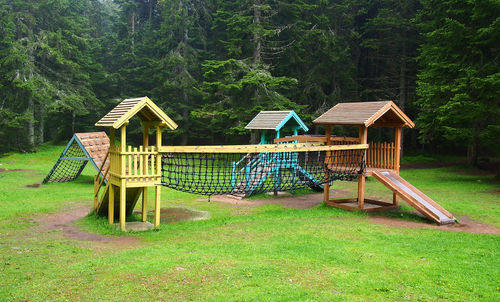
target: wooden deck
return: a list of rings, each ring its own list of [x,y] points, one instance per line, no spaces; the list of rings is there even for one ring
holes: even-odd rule
[[[382,172],[386,171],[389,172],[393,172],[397,173],[396,170],[392,169],[380,168],[375,168],[367,167],[365,172],[365,176],[369,177],[373,176],[373,173],[376,172]]]

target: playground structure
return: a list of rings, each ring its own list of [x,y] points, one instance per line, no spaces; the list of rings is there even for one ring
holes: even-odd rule
[[[369,148],[366,151],[365,158],[366,170],[358,178],[358,188],[357,199],[330,199],[330,182],[325,182],[324,191],[324,202],[331,206],[349,210],[360,210],[368,212],[386,210],[398,207],[398,198],[402,198],[410,205],[426,217],[440,224],[452,223],[456,221],[452,214],[447,211],[423,193],[399,176],[401,144],[401,133],[403,127],[414,127],[414,123],[408,118],[398,106],[391,101],[374,102],[340,103],[333,107],[315,120],[314,124],[326,126],[325,136],[295,136],[278,139],[274,142],[281,143],[289,141],[304,142],[321,142],[327,145],[339,145],[348,146],[352,144],[368,144]],[[393,192],[393,202],[391,203],[365,198],[365,179],[372,176]],[[368,127],[388,127],[394,129],[394,142],[367,142]],[[331,137],[331,127],[337,125],[358,127],[358,137]]]
[[[53,167],[41,183],[58,182],[65,182],[72,181],[79,177],[79,176],[89,161],[97,171],[104,165],[105,170],[109,164],[109,161],[106,156],[109,146],[109,140],[105,132],[92,132],[88,133],[75,133],[68,143]],[[104,181],[106,184],[106,179]]]
[[[176,129],[177,125],[157,106],[147,97],[126,99],[120,103],[95,124],[96,126],[108,128],[110,136],[110,145],[106,157],[109,157],[109,166],[101,165],[99,171],[94,180],[94,209],[100,215],[108,215],[109,224],[114,223],[114,216],[119,214],[120,228],[126,231],[125,217],[131,214],[140,196],[142,195],[142,222],[147,221],[147,192],[149,187],[155,187],[155,209],[154,224],[157,228],[160,222],[161,172],[161,155],[159,150],[162,145],[162,132],[163,128]],[[127,146],[126,129],[130,119],[135,116],[139,118],[143,127],[143,145],[137,147]],[[156,138],[155,146],[149,146],[149,129],[154,129]],[[106,178],[110,179],[101,193],[101,188]],[[119,145],[116,145],[116,129],[119,136]]]
[[[259,191],[266,181],[273,181],[273,191],[275,195],[282,189],[281,183],[283,177],[283,173],[291,174],[293,185],[291,189],[294,191],[299,181],[315,190],[322,190],[323,188],[319,181],[317,180],[299,164],[299,153],[261,153],[257,154],[247,154],[237,161],[232,161],[232,168],[231,183],[232,191],[228,196],[239,199],[250,196]],[[260,111],[245,127],[245,129],[260,131],[260,144],[273,143],[267,140],[266,135],[268,131],[275,131],[274,139],[279,139],[282,130],[293,131],[293,135],[298,135],[299,130],[307,132],[308,128],[294,111]],[[246,175],[243,179],[237,183],[236,181],[240,175]]]
[[[350,103],[338,104],[313,122],[326,126],[326,136],[297,135],[298,126],[293,136],[281,138],[278,130],[274,144],[265,144],[261,137],[262,144],[226,146],[162,146],[162,128],[176,129],[177,125],[147,97],[124,100],[99,121],[95,126],[107,127],[110,132],[110,147],[105,159],[109,156],[109,166],[101,165],[94,182],[94,208],[99,215],[108,215],[109,224],[114,222],[115,215],[119,215],[121,229],[126,230],[125,217],[131,214],[140,196],[142,195],[142,222],[147,220],[147,187],[155,187],[154,226],[159,227],[161,185],[181,191],[206,195],[243,193],[247,196],[252,193],[284,190],[323,185],[324,202],[329,205],[350,210],[375,211],[397,207],[399,196],[427,217],[441,224],[455,222],[452,215],[399,176],[401,129],[406,126],[413,127],[413,123],[392,101],[380,102]],[[389,203],[365,198],[365,177],[373,176],[393,191],[393,202]],[[358,196],[354,199],[330,200],[330,186],[334,180],[349,180],[358,179]],[[140,118],[143,129],[143,145],[135,148],[126,145],[126,127],[130,119],[136,115]],[[395,129],[394,143],[367,143],[368,127],[391,127]],[[331,125],[351,125],[359,128],[359,136],[355,138],[339,138],[331,136]],[[149,146],[149,129],[156,129],[156,146]],[[115,130],[119,130],[120,140],[117,146],[115,140]],[[288,113],[284,118],[296,120],[293,114]],[[106,178],[110,178],[102,192],[101,188]],[[260,119],[254,119],[249,125],[254,124]]]

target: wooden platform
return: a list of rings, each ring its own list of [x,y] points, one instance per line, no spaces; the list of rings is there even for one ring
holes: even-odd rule
[[[353,198],[351,199],[345,199],[329,200],[324,203],[330,206],[347,210],[352,211],[377,212],[375,211],[385,211],[397,208],[400,206],[394,204],[376,200],[368,199],[364,199],[364,208],[359,210],[357,199]]]
[[[388,172],[392,172],[396,171],[396,170],[384,168],[377,168],[367,167],[365,172],[365,176],[369,177],[373,176],[373,173],[376,172],[383,172],[387,171]]]

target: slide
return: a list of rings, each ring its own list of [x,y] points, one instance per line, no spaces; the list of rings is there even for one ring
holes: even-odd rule
[[[440,224],[447,224],[454,223],[456,220],[453,215],[409,183],[397,174],[391,171],[378,171],[373,173],[374,177],[391,190],[407,202],[407,203],[413,207],[419,212],[428,218]]]
[[[142,188],[126,188],[126,216],[131,215],[134,208],[137,202],[142,191]],[[107,216],[108,211],[109,191],[109,184],[105,186],[105,190],[98,205],[97,210],[98,215]],[[115,186],[114,189],[114,217],[119,217],[120,193],[119,188]]]

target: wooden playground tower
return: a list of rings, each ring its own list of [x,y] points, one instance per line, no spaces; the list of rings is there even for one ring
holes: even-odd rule
[[[358,183],[357,198],[347,199],[330,199],[330,185],[328,181],[324,186],[324,202],[330,206],[350,210],[360,210],[368,212],[393,209],[398,206],[398,197],[402,198],[421,213],[427,217],[441,224],[455,222],[454,216],[399,176],[401,148],[401,135],[403,126],[413,128],[414,124],[394,102],[391,101],[340,103],[335,106],[313,121],[314,124],[326,126],[325,136],[294,136],[274,140],[278,142],[296,141],[300,143],[307,142],[323,142],[327,145],[369,144],[369,148],[365,152],[365,172],[358,177]],[[372,176],[393,192],[393,199],[391,203],[365,198],[365,179]],[[385,127],[394,129],[394,142],[368,142],[368,131],[369,127]],[[332,127],[336,125],[358,127],[358,137],[332,137]]]
[[[104,162],[109,159],[109,164],[103,173],[103,164],[95,177],[94,186],[94,207],[96,212],[102,214],[108,213],[108,222],[113,225],[115,214],[119,215],[120,226],[121,230],[126,231],[125,217],[131,214],[140,195],[142,195],[142,221],[146,223],[147,215],[147,187],[155,187],[155,205],[154,226],[158,227],[160,222],[161,174],[161,157],[160,148],[162,144],[162,129],[167,128],[173,130],[177,128],[177,124],[170,119],[164,112],[147,97],[125,99],[94,125],[101,127],[105,127],[109,129],[110,146]],[[140,119],[143,129],[143,144],[138,147],[127,146],[126,129],[130,119],[135,116]],[[149,129],[155,130],[156,141],[154,146],[149,145]],[[108,179],[104,192],[100,193],[104,179]],[[117,135],[120,143],[116,144]]]

